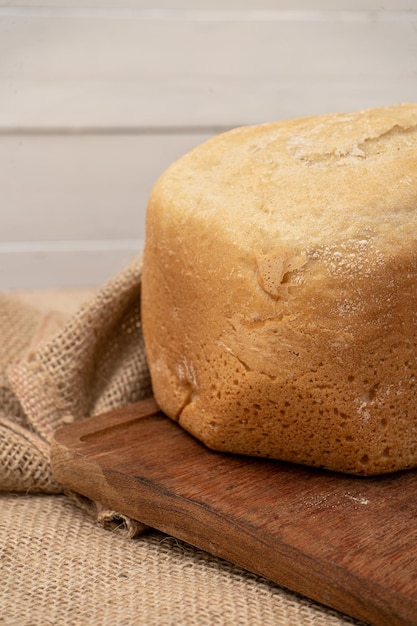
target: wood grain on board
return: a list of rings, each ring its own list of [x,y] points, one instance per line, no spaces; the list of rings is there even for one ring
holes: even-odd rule
[[[290,589],[354,617],[379,626],[411,625],[417,622],[417,473],[412,471],[371,478],[354,477],[273,461],[224,454],[209,450],[166,417],[151,399],[141,403],[66,426],[56,433],[52,448],[52,466],[56,478],[67,487],[160,530],[272,580]]]

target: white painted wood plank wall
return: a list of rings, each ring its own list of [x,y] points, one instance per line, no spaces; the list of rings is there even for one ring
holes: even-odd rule
[[[15,1],[0,4],[0,289],[99,285],[142,250],[146,201],[153,182],[169,163],[213,134],[233,126],[295,116],[361,108],[417,100],[417,0],[158,0],[130,0],[49,1],[26,0],[24,7]]]

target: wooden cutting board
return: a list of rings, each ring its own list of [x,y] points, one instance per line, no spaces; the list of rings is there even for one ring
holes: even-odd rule
[[[165,416],[151,399],[122,409],[66,426],[56,432],[52,447],[52,466],[55,477],[65,486],[148,525],[268,578],[279,584],[351,616],[379,626],[417,625],[417,471],[407,471],[379,477],[351,477],[279,462],[230,455],[209,450]]]

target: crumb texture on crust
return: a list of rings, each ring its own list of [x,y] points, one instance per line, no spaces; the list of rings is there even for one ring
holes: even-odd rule
[[[162,409],[191,433],[215,449],[289,461],[363,475],[384,473],[417,466],[417,409],[414,401],[417,367],[417,104],[404,104],[347,114],[325,115],[235,129],[209,140],[172,165],[155,184],[148,203],[142,298],[144,336],[155,396]]]

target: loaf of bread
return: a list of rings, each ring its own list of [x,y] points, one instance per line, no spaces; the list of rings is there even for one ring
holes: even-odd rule
[[[364,476],[417,467],[417,404],[416,400],[417,358],[417,104],[402,104],[346,114],[324,115],[234,129],[207,141],[174,163],[156,182],[148,203],[144,257],[142,308],[144,336],[155,398],[164,412],[209,447],[221,451],[272,458]]]

